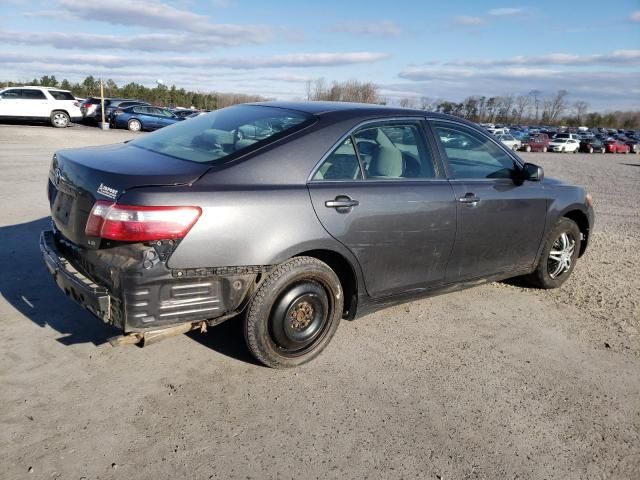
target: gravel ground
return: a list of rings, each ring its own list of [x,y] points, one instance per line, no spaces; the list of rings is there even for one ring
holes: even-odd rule
[[[66,299],[53,285],[40,259],[37,233],[49,223],[44,181],[52,153],[58,148],[119,142],[132,137],[131,133],[75,126],[64,131],[42,126],[16,126],[0,124],[0,266],[0,453],[0,479],[231,478],[380,478],[637,479],[640,468],[640,253],[640,217],[634,200],[640,187],[640,157],[634,155],[522,154],[527,160],[544,166],[546,174],[584,185],[594,195],[597,225],[590,248],[563,289],[544,292],[521,287],[516,282],[492,284],[395,307],[342,325],[326,352],[312,363],[296,370],[274,371],[255,364],[245,348],[239,322],[228,322],[203,334],[182,335],[145,349],[133,347],[113,348],[104,341],[115,332]]]

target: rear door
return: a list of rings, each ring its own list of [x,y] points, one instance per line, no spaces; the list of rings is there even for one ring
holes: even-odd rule
[[[357,258],[364,274],[367,291],[373,297],[382,297],[442,282],[445,276],[446,266],[454,239],[456,206],[452,188],[434,161],[433,146],[426,141],[422,122],[413,119],[371,123],[363,126],[344,138],[314,171],[308,186],[315,211],[322,224],[331,235],[350,249]]]
[[[431,120],[431,125],[438,139],[447,139],[441,143],[441,152],[447,161],[448,175],[457,200],[457,229],[455,242],[446,275],[447,281],[454,282],[484,277],[500,273],[530,268],[535,260],[545,226],[547,201],[541,182],[516,182],[516,166],[510,154],[489,136],[475,129],[457,122],[441,120]],[[450,138],[459,138],[455,142]]]
[[[44,92],[38,89],[22,89],[21,94],[23,100],[22,105],[22,112],[21,116],[36,118],[46,118],[50,116],[52,108],[50,100],[45,96]]]

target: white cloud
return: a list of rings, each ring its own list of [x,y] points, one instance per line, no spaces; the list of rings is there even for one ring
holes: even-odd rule
[[[30,32],[0,31],[0,42],[12,44],[51,46],[58,49],[83,50],[117,50],[157,52],[172,51],[183,51],[190,49],[208,50],[219,46],[234,46],[241,42],[240,38],[208,36],[191,34],[163,33],[137,34],[129,36],[82,33],[50,32]]]
[[[331,27],[329,31],[343,33],[348,33],[356,35],[379,37],[396,37],[402,34],[402,30],[395,22],[387,21],[380,22],[345,22],[339,23]]]
[[[208,17],[151,0],[113,0],[105,2],[78,0],[59,0],[62,8],[77,18],[107,23],[115,25],[134,26],[193,33],[213,37],[217,41],[224,39],[231,44],[252,43],[262,43],[272,40],[274,33],[273,29],[265,26],[255,25],[219,24],[211,23]]]
[[[457,16],[453,19],[454,24],[461,26],[477,26],[482,25],[486,23],[482,17],[469,16],[463,15]]]
[[[640,66],[640,50],[618,50],[604,54],[581,55],[562,53],[555,53],[531,56],[518,56],[505,59],[477,60],[458,60],[446,62],[446,65],[453,66],[486,68],[491,67],[525,65],[557,65],[574,66],[597,65]]]
[[[640,72],[619,72],[612,76],[610,71],[605,70],[591,71],[565,71],[558,69],[545,69],[534,66],[492,71],[449,68],[437,68],[407,69],[399,74],[400,78],[409,81],[378,85],[386,92],[416,92],[426,97],[447,99],[457,101],[471,95],[495,96],[509,94],[525,94],[534,89],[550,94],[560,89],[566,89],[573,99],[587,100],[596,110],[627,109],[640,104]]]
[[[636,23],[640,23],[640,11],[634,11],[628,17],[630,21]]]
[[[503,8],[498,8],[492,9],[487,12],[488,15],[497,17],[514,16],[518,16],[527,13],[527,9],[522,7],[505,7]]]
[[[188,68],[200,69],[211,68],[222,68],[240,70],[292,67],[296,68],[313,67],[328,67],[372,63],[388,58],[388,54],[372,52],[345,52],[343,53],[305,53],[278,55],[258,58],[244,58],[240,57],[228,58],[197,57],[181,56],[154,56],[148,57],[95,54],[61,55],[56,56],[56,62],[61,65],[87,66],[90,74],[90,68],[97,65],[114,69],[121,69],[134,66],[141,67]],[[38,65],[44,63],[41,55],[31,55],[15,53],[0,53],[0,63],[11,64],[35,64],[34,70],[39,69]]]

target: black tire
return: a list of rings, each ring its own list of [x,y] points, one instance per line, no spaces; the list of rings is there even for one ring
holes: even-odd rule
[[[579,253],[581,245],[581,234],[577,225],[573,220],[563,217],[558,221],[554,227],[546,237],[544,247],[540,257],[539,262],[535,270],[525,278],[536,287],[546,289],[551,289],[560,287],[570,276],[575,266]],[[563,234],[567,234],[574,242],[572,253],[569,257],[570,261],[570,266],[554,277],[549,270],[558,263],[550,258],[550,253]]]
[[[66,112],[58,110],[59,111],[53,111],[50,116],[50,122],[53,127],[58,128],[65,128],[69,126],[70,121],[70,117]]]
[[[137,132],[142,131],[143,127],[141,122],[137,119],[130,119],[127,124],[128,129],[131,131]]]
[[[578,153],[578,149],[577,148],[573,150],[573,153],[576,154]]]
[[[333,337],[342,317],[344,299],[341,284],[335,272],[325,263],[312,257],[295,257],[277,266],[262,283],[249,303],[244,319],[244,330],[247,346],[255,358],[265,365],[274,368],[285,368],[294,367],[308,362],[320,354]]]

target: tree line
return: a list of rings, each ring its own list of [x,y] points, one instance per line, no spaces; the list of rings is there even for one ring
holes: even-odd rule
[[[113,97],[137,99],[156,105],[175,107],[193,107],[199,109],[214,110],[236,104],[266,100],[266,98],[258,95],[251,95],[234,93],[210,92],[206,93],[190,91],[183,88],[178,88],[174,85],[169,86],[159,83],[154,87],[150,88],[135,82],[131,82],[121,86],[111,79],[107,79],[103,85],[105,97]],[[47,75],[32,79],[28,84],[36,86],[55,87],[70,91],[77,97],[85,98],[100,96],[100,80],[90,75],[81,82],[73,83],[65,79],[59,82],[54,75]],[[0,82],[0,86],[16,86],[24,83],[8,82]]]
[[[424,97],[418,98],[401,98],[398,103],[402,107],[419,109],[444,113],[461,117],[477,123],[492,123],[565,126],[582,126],[633,129],[640,129],[640,111],[618,111],[603,113],[589,111],[589,104],[582,100],[568,102],[568,90],[560,90],[547,96],[538,90],[534,90],[525,95],[481,96],[469,96],[460,102]],[[306,81],[306,100],[346,101],[385,104],[390,102],[380,95],[377,87],[371,82],[360,82],[353,80],[328,84],[324,78]]]
[[[551,94],[545,94],[537,89],[520,95],[484,96],[472,95],[459,102],[438,98],[403,98],[396,102],[401,106],[455,115],[479,123],[493,123],[566,126],[581,126],[633,129],[640,129],[640,111],[614,111],[604,113],[589,111],[589,104],[581,100],[570,102],[568,90],[560,90]],[[240,103],[268,100],[263,96],[233,93],[213,92],[204,93],[191,91],[158,83],[153,89],[132,81],[120,87],[112,78],[104,82],[105,96],[139,99],[156,105],[190,107],[213,110]],[[305,82],[306,99],[310,101],[333,101],[387,104],[392,102],[380,94],[379,89],[374,83],[355,80],[328,83],[323,77]],[[78,97],[100,96],[100,80],[90,75],[81,82],[73,83],[65,79],[58,81],[54,75],[45,75],[28,82],[32,85],[56,87],[71,91]],[[1,82],[0,86],[23,85],[13,82]]]

